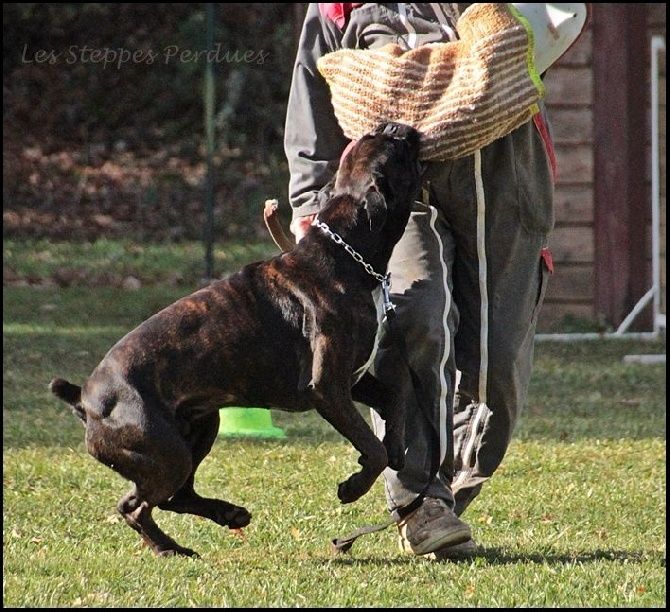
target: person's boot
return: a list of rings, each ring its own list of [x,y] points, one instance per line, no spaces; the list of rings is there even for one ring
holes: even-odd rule
[[[462,544],[472,540],[470,527],[458,518],[443,500],[435,498],[426,498],[421,506],[411,514],[398,523],[401,550],[418,555],[425,555],[449,547]]]

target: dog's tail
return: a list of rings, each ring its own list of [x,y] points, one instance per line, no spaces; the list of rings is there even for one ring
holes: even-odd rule
[[[295,247],[295,243],[287,234],[280,222],[278,210],[278,201],[275,199],[265,200],[263,215],[266,226],[273,240],[283,253],[291,250]]]
[[[71,406],[73,413],[85,423],[87,419],[85,411],[81,404],[81,387],[70,383],[64,379],[54,378],[49,384],[49,388],[54,395]]]

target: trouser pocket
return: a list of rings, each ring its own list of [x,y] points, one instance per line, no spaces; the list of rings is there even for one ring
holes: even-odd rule
[[[551,252],[549,248],[545,246],[541,249],[540,256],[540,267],[539,272],[540,276],[537,300],[531,318],[531,324],[535,325],[537,321],[547,290],[550,275],[553,274],[553,260]]]
[[[543,135],[534,122],[530,122],[510,134],[513,148],[514,172],[516,178],[517,198],[520,222],[527,232],[537,235],[548,235],[553,228],[554,222],[553,197],[554,187],[552,173],[552,164],[548,149]]]

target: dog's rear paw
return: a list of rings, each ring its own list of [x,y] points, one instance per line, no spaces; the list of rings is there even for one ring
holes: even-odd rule
[[[234,506],[225,513],[225,524],[231,529],[238,529],[247,526],[250,522],[252,517],[251,513],[246,510],[246,508]]]
[[[157,555],[162,557],[179,556],[186,556],[196,558],[200,558],[200,555],[196,552],[194,550],[177,545],[173,547],[167,548],[156,552]]]

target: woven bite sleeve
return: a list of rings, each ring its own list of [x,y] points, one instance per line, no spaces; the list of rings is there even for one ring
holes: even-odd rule
[[[330,87],[331,100],[337,120],[347,138],[355,140],[385,121],[397,121],[415,127],[421,134],[421,159],[434,161],[454,159],[468,155],[516,129],[539,111],[538,103],[544,95],[544,87],[535,69],[532,29],[510,5],[498,3],[472,4],[461,16],[458,22],[459,41],[430,44],[406,51],[394,43],[374,50],[343,49],[327,54],[318,60],[318,68]]]

